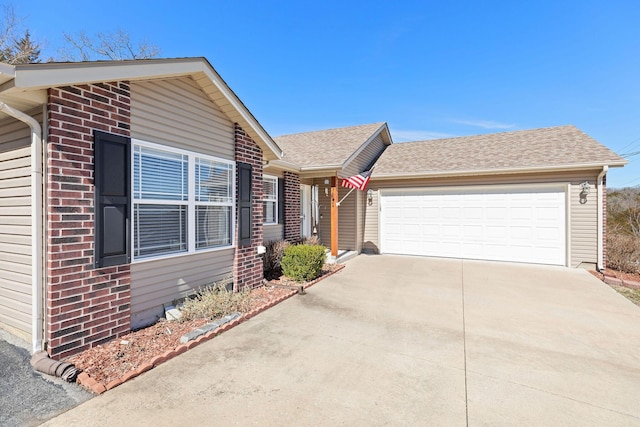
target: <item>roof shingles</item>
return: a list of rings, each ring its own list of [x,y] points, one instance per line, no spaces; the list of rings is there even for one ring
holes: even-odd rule
[[[482,172],[503,170],[551,167],[577,167],[581,165],[623,165],[625,160],[574,126],[573,125],[483,135],[393,144],[388,147],[376,163],[372,178],[439,173]]]
[[[385,124],[383,122],[363,125],[309,132],[281,136],[273,138],[284,153],[283,160],[301,167],[318,167],[341,166],[355,152],[377,131]]]

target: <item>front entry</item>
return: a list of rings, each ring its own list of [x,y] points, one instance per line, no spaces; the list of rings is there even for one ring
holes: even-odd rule
[[[311,237],[311,185],[300,184],[300,214],[301,234],[302,238]]]

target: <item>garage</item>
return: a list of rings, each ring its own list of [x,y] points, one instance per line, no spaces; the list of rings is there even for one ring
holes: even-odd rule
[[[567,185],[541,184],[536,186],[527,185],[439,188],[381,189],[380,194],[380,240],[382,253],[519,262],[558,265],[567,265]]]

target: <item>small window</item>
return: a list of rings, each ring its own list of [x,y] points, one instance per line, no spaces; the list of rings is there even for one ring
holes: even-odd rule
[[[219,162],[210,159],[196,158],[196,193],[195,197],[196,223],[196,249],[210,248],[230,245],[232,240],[231,219],[233,204],[232,184],[233,174],[233,168],[231,164]]]
[[[278,181],[277,177],[274,177],[263,175],[263,194],[264,216],[264,224],[278,224]]]

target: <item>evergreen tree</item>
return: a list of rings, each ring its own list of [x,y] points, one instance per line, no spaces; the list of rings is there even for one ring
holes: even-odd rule
[[[30,33],[27,29],[24,36],[15,42],[10,63],[14,64],[37,63],[41,62],[39,55],[40,55],[40,45],[36,43],[31,39]]]

